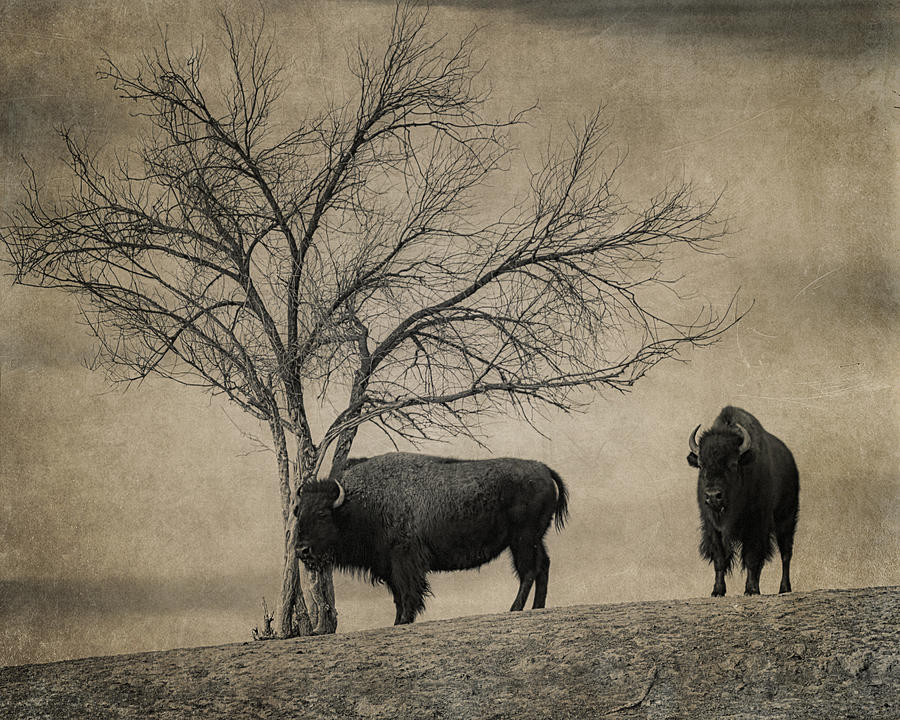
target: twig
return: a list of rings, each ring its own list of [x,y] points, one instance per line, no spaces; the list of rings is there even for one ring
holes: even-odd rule
[[[625,710],[634,709],[640,706],[647,698],[654,684],[658,674],[658,666],[654,666],[646,688],[641,696],[638,700],[618,706],[604,713],[604,715],[608,715]]]
[[[272,625],[274,618],[274,612],[269,613],[265,599],[263,596],[262,601],[263,609],[264,627],[263,631],[259,631],[258,627],[254,627],[251,631],[253,639],[257,641],[273,639],[277,637],[272,627]]]

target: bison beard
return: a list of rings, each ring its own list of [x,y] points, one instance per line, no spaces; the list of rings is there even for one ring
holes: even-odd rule
[[[731,571],[735,547],[739,545],[746,574],[745,595],[758,594],[761,569],[773,554],[773,535],[777,543],[782,560],[780,593],[791,592],[790,567],[798,510],[799,485],[797,468],[790,450],[776,437],[765,431],[753,415],[739,408],[725,407],[711,428],[696,441],[698,426],[690,436],[688,463],[699,470],[697,492],[701,523],[700,554],[713,564],[716,573],[712,596],[724,596],[726,592],[725,576]]]
[[[533,608],[545,606],[550,562],[543,539],[554,516],[558,530],[563,527],[567,514],[567,490],[558,474],[539,462],[514,459],[471,461],[393,452],[384,456],[349,460],[339,482],[336,478],[304,485],[295,509],[299,524],[298,558],[313,571],[329,566],[366,575],[375,583],[385,583],[392,592],[396,607],[395,624],[411,623],[424,608],[424,597],[429,594],[427,572],[476,568],[496,557],[509,547],[520,586],[511,610],[522,610],[533,585]]]

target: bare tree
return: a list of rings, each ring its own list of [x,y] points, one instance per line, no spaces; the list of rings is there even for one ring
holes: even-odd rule
[[[333,449],[332,467],[343,465],[360,424],[373,423],[395,441],[464,435],[478,439],[478,416],[511,409],[531,422],[538,407],[574,408],[585,399],[584,388],[627,390],[657,363],[684,348],[708,345],[738,319],[730,307],[690,316],[666,270],[674,250],[709,251],[726,232],[713,203],[696,202],[689,184],[671,185],[637,211],[617,195],[614,179],[620,160],[605,161],[606,128],[600,111],[572,130],[560,147],[549,146],[530,175],[530,184],[498,214],[478,201],[485,184],[520,160],[509,140],[523,113],[492,121],[484,116],[489,93],[478,88],[472,33],[454,45],[427,36],[427,12],[400,3],[381,53],[360,44],[349,60],[358,87],[354,97],[302,118],[286,118],[281,101],[284,79],[271,34],[260,24],[222,21],[228,73],[208,79],[209,54],[202,45],[179,57],[166,38],[131,71],[107,58],[99,72],[133,107],[145,130],[128,155],[105,160],[67,129],[61,131],[74,184],[67,190],[48,194],[31,172],[25,199],[2,231],[19,283],[73,291],[98,342],[96,362],[112,380],[126,383],[154,374],[224,395],[269,428],[276,455],[285,535],[283,591],[278,626],[281,635],[335,631],[331,574],[309,575],[296,563],[293,501]],[[328,429],[314,437],[309,413],[312,406],[336,410]]]

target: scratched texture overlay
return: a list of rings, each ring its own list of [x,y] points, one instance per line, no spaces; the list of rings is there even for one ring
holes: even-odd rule
[[[800,469],[801,498],[792,577],[795,591],[900,584],[898,252],[898,149],[900,109],[896,10],[891,4],[754,0],[739,2],[606,3],[475,1],[434,3],[430,32],[454,38],[478,26],[475,48],[494,114],[539,104],[513,138],[526,157],[538,159],[547,142],[603,105],[611,143],[626,160],[618,175],[621,196],[639,203],[672,182],[690,179],[701,197],[717,197],[733,231],[717,254],[673,257],[682,292],[722,307],[737,292],[748,315],[716,345],[659,365],[630,394],[585,395],[584,413],[537,416],[541,435],[518,420],[494,418],[484,426],[486,448],[460,441],[426,444],[424,451],[468,457],[513,456],[539,459],[559,471],[571,490],[569,527],[548,537],[552,566],[548,602],[555,606],[698,597],[709,594],[713,572],[700,559],[694,471],[685,462],[689,433],[697,423],[709,424],[726,403],[746,408],[793,449]],[[261,617],[261,597],[274,606],[280,587],[282,533],[274,459],[246,436],[266,433],[229,404],[198,391],[153,378],[124,391],[85,367],[94,346],[72,296],[15,286],[6,274],[0,282],[0,665],[247,640]],[[162,31],[176,44],[204,40],[215,57],[219,34],[217,5],[163,1],[86,3],[5,0],[0,9],[0,208],[8,213],[21,198],[27,160],[48,184],[66,178],[58,127],[65,124],[103,148],[129,148],[138,122],[110,85],[94,75],[104,52],[126,65],[157,45]],[[261,2],[285,62],[284,101],[299,113],[354,92],[345,56],[358,42],[383,43],[393,7],[382,2]],[[424,620],[507,610],[517,585],[505,556],[482,570],[435,577]],[[386,590],[340,576],[335,580],[341,632],[390,624],[395,611]],[[515,166],[481,198],[486,211],[496,210],[523,181],[524,167]],[[370,455],[391,450],[383,435],[361,432],[353,453]],[[763,571],[762,593],[777,592],[778,572],[772,564]]]

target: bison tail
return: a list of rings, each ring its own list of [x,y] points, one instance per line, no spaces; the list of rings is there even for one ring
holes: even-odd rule
[[[550,469],[551,475],[557,486],[557,500],[555,512],[555,524],[557,532],[562,530],[568,517],[568,491],[561,477],[554,470]]]

